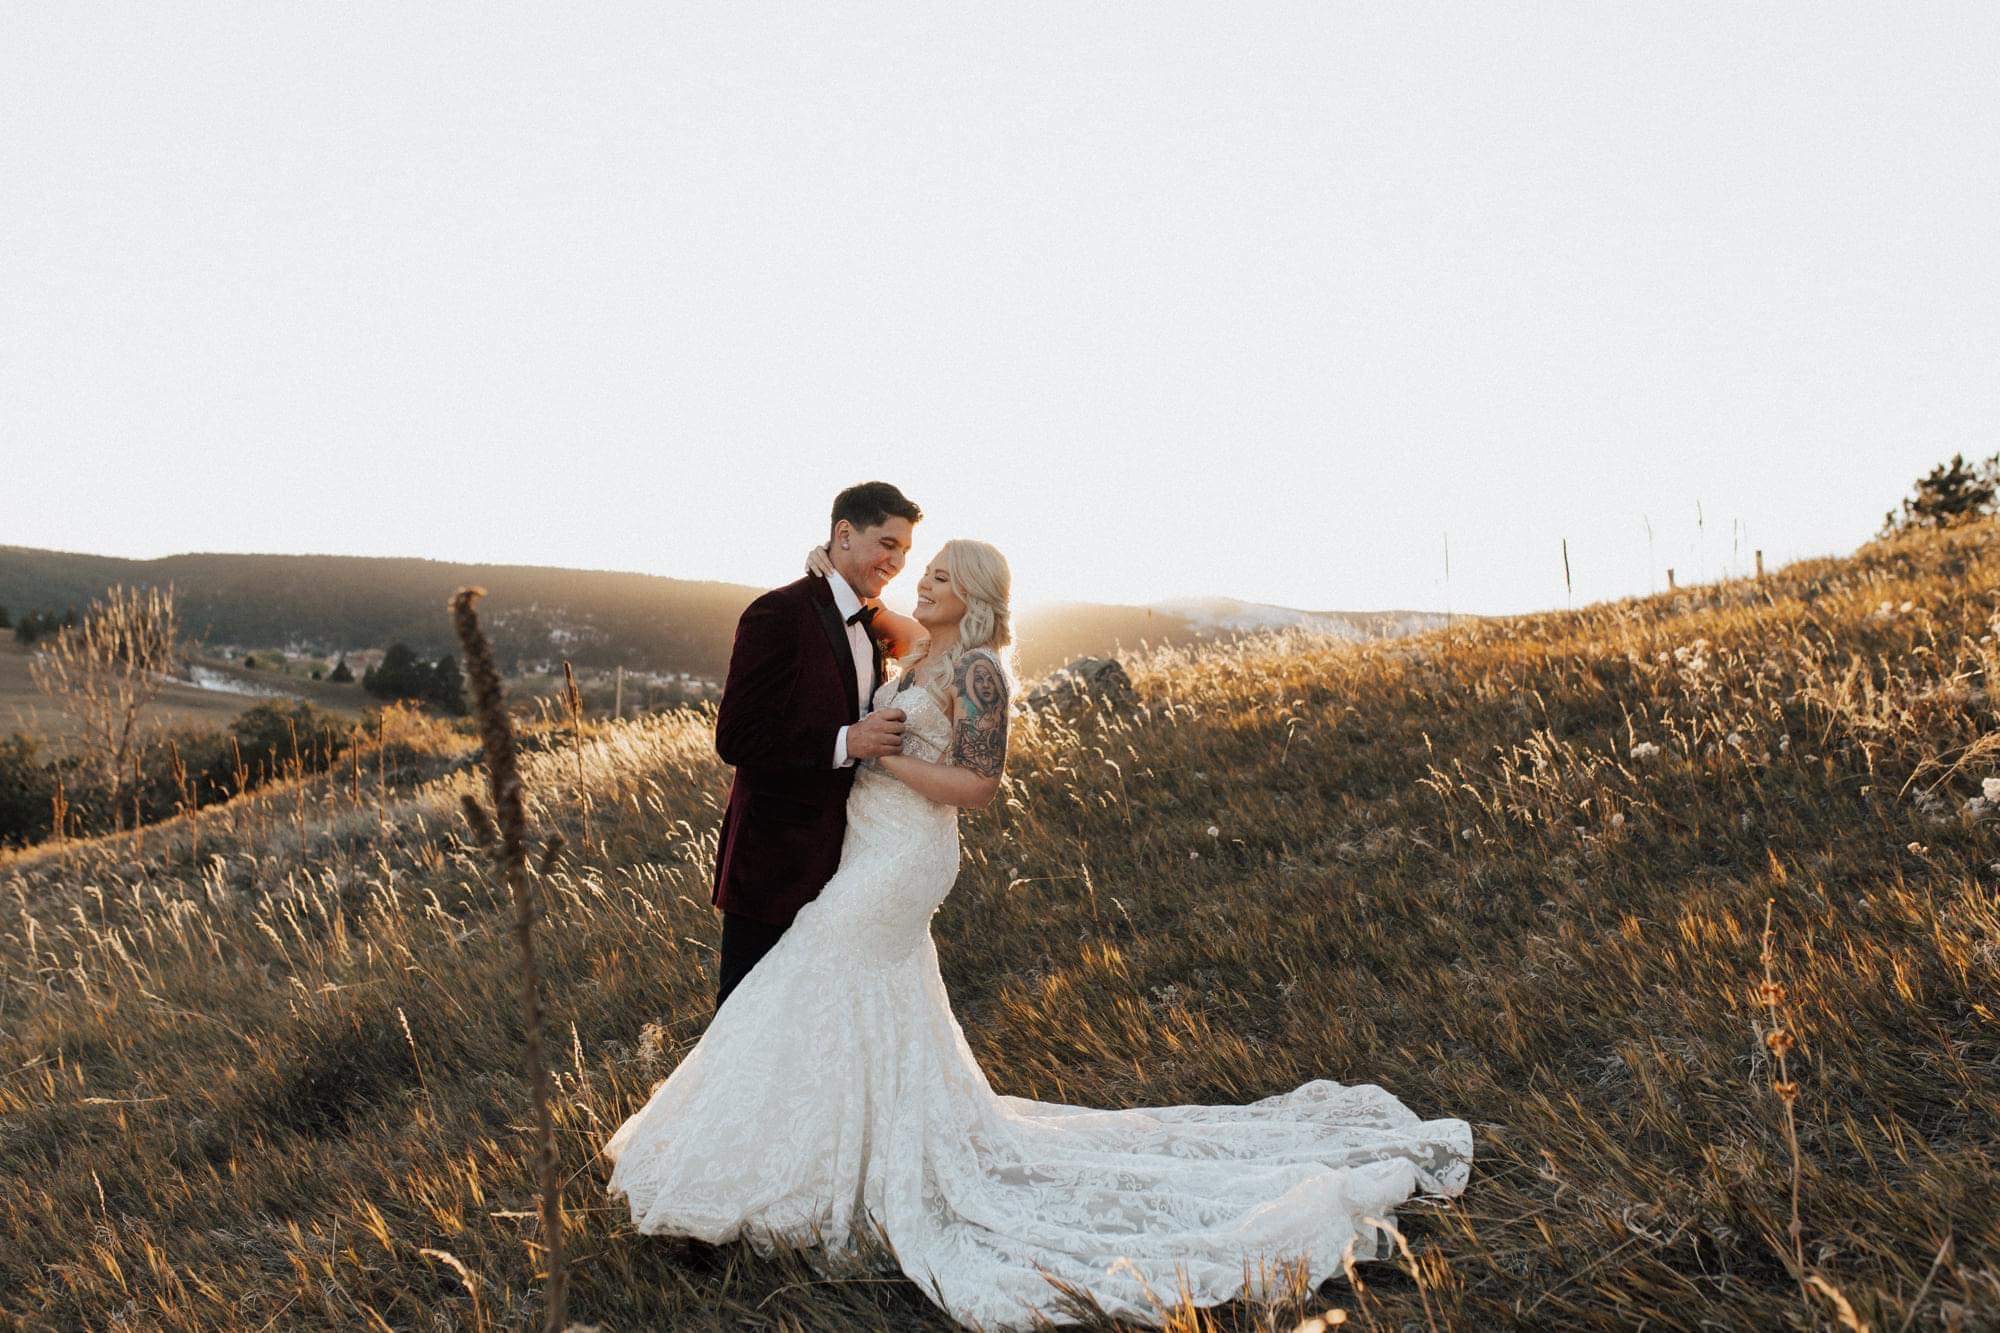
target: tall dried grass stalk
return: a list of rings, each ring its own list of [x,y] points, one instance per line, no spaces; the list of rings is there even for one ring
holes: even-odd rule
[[[515,934],[520,956],[527,1071],[531,1085],[538,1139],[541,1230],[547,1266],[544,1330],[555,1333],[563,1328],[566,1284],[562,1250],[562,1216],[549,1073],[543,1051],[541,997],[532,928],[541,908],[534,881],[528,873],[526,817],[512,725],[506,709],[498,670],[473,606],[485,589],[465,586],[454,595],[449,606],[464,655],[489,778],[489,793],[499,836],[497,856],[515,906]]]
[[[1377,1227],[1391,1237],[1394,1245],[1408,1265],[1407,1271],[1419,1294],[1429,1333],[1438,1333],[1436,1317],[1432,1307],[1424,1273],[1400,1228],[1392,1220],[1364,1217],[1363,1222]]]
[[[1770,1023],[1762,1039],[1777,1068],[1771,1087],[1782,1104],[1787,1145],[1791,1160],[1790,1217],[1786,1233],[1793,1247],[1789,1263],[1798,1282],[1802,1301],[1811,1307],[1810,1293],[1817,1289],[1833,1305],[1839,1325],[1850,1333],[1870,1333],[1870,1325],[1858,1315],[1843,1292],[1819,1272],[1807,1273],[1803,1259],[1801,1198],[1803,1161],[1797,1134],[1795,1108],[1799,1086],[1789,1077],[1788,1056],[1797,1044],[1793,1032],[1784,1026],[1779,1007],[1786,999],[1784,986],[1776,980],[1772,917],[1774,900],[1767,898],[1760,954],[1764,977],[1758,996],[1765,1006]],[[1783,866],[1772,853],[1770,859],[1774,879],[1782,884],[1786,876]]]
[[[553,873],[559,862],[565,843],[563,835],[558,831],[549,834],[545,841],[542,853],[537,868],[537,873],[545,877]]]
[[[496,836],[492,822],[476,796],[469,792],[460,795],[461,810],[466,820],[475,845],[486,848],[495,844]]]
[[[191,774],[177,743],[170,741],[170,765],[176,788],[177,812],[183,819],[192,814],[198,807],[197,795]],[[200,831],[198,821],[188,821],[191,838],[190,860],[198,861],[200,849]]]
[[[564,681],[562,704],[570,727],[576,762],[580,813],[582,822],[582,844],[587,850],[590,836],[590,802],[585,791],[585,772],[582,729],[584,702],[569,660],[563,661]]]
[[[1792,1245],[1791,1265],[1803,1301],[1810,1306],[1802,1246],[1803,1230],[1800,1201],[1802,1178],[1802,1164],[1797,1136],[1795,1109],[1799,1086],[1788,1075],[1788,1055],[1796,1043],[1794,1035],[1784,1026],[1778,1009],[1785,996],[1784,986],[1775,979],[1772,915],[1774,900],[1767,898],[1761,950],[1763,977],[1758,996],[1766,1008],[1770,1024],[1762,1040],[1776,1063],[1776,1075],[1771,1085],[1782,1106],[1786,1139],[1791,1161],[1790,1216],[1787,1233]]]
[[[59,847],[66,841],[69,821],[69,806],[65,783],[59,771],[55,777],[51,800],[51,811],[54,840]]]
[[[140,746],[140,715],[157,695],[174,662],[178,625],[172,588],[130,589],[115,584],[99,599],[93,601],[77,625],[64,628],[30,661],[29,672],[35,686],[74,722],[84,750],[107,784],[114,827],[120,823],[127,790],[137,787],[131,776]]]

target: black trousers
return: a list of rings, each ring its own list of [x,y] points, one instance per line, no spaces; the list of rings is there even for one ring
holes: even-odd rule
[[[716,1004],[718,1010],[729,994],[758,961],[772,948],[789,925],[773,925],[724,911],[723,918],[718,973],[718,990]]]

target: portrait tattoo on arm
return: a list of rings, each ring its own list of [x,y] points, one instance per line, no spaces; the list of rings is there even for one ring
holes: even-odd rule
[[[996,661],[989,654],[978,652],[962,656],[953,674],[958,714],[948,762],[986,777],[998,779],[1004,769],[1008,728],[1008,687]]]

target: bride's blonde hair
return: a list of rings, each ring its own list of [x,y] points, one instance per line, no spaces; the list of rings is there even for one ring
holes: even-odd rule
[[[959,626],[958,653],[981,647],[992,649],[1012,676],[1011,651],[1013,636],[1010,604],[1011,570],[1002,553],[989,543],[969,539],[951,539],[940,549],[938,558],[950,576],[954,589],[967,606]]]

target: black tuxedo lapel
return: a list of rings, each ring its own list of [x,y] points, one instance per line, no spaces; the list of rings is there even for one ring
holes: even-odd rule
[[[842,671],[845,684],[843,692],[850,702],[849,723],[858,721],[861,715],[860,702],[856,696],[857,685],[853,650],[847,635],[844,621],[833,600],[830,587],[824,579],[815,579],[811,585],[820,623],[833,649],[836,661]]]

